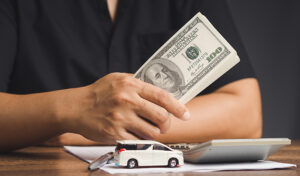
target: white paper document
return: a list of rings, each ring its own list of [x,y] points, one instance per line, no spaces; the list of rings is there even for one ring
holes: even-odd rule
[[[195,164],[185,163],[185,165],[177,168],[159,167],[146,167],[141,168],[129,169],[122,167],[115,166],[114,164],[108,164],[100,168],[109,174],[123,173],[155,173],[178,172],[209,172],[213,171],[236,170],[258,170],[275,169],[279,169],[295,167],[297,165],[293,164],[282,163],[270,161],[259,161],[257,162],[231,163],[207,164]],[[65,146],[66,151],[83,160],[89,163],[108,152],[114,152],[115,146],[93,146],[91,147]]]

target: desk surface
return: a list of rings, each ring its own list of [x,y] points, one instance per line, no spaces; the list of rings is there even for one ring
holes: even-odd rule
[[[87,168],[88,164],[65,152],[63,148],[49,147],[30,147],[8,154],[0,155],[0,175],[7,175],[5,176],[14,175],[61,175],[65,176],[72,175],[92,175],[90,176],[99,175],[110,175],[100,170],[92,172],[88,171]],[[224,171],[220,172],[200,173],[184,173],[170,174],[171,176],[178,175],[182,176],[197,175],[205,175],[212,176],[216,175],[237,176],[243,175],[244,176],[253,175],[258,176],[273,175],[280,176],[278,175],[300,176],[300,140],[296,141],[292,141],[292,145],[283,148],[279,151],[267,159],[269,160],[297,164],[298,168],[279,170],[251,171]],[[157,174],[155,175],[162,175],[162,174]],[[164,176],[169,174],[163,174]]]

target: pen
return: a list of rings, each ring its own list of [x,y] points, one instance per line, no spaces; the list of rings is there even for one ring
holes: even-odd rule
[[[109,160],[113,158],[114,154],[113,152],[109,152],[101,156],[100,157],[89,164],[88,169],[92,171],[98,169],[100,167],[104,166]]]

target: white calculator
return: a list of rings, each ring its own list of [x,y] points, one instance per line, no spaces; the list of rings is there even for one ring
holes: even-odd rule
[[[291,140],[287,138],[261,138],[259,139],[235,139],[213,140],[199,144],[177,144],[170,145],[170,147],[180,149],[183,151],[184,157],[184,162],[201,163],[213,163],[236,162],[245,162],[263,160],[277,151],[282,147],[291,144]]]

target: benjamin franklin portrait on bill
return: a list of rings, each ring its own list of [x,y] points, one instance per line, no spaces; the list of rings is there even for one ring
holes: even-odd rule
[[[183,76],[180,70],[177,65],[176,65],[172,62],[166,59],[156,59],[151,61],[146,65],[142,71],[141,80],[148,83],[152,84],[165,90],[172,94],[176,99],[179,99],[182,95],[181,87],[182,87],[184,82],[183,80]]]

